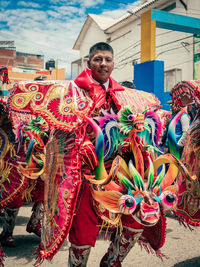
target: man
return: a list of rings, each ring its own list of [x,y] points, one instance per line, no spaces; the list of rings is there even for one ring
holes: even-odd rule
[[[114,67],[113,56],[113,50],[111,46],[106,43],[100,42],[91,47],[89,53],[89,59],[87,63],[88,67],[75,79],[75,83],[86,92],[94,102],[94,110],[93,115],[97,115],[101,114],[102,110],[110,111],[112,107],[115,112],[118,112],[120,108],[119,100],[116,91],[124,91],[123,87],[117,83],[114,79],[110,77]],[[69,235],[69,241],[72,243],[69,251],[69,266],[86,266],[91,247],[94,246],[99,232],[98,221],[98,217],[91,194],[88,182],[83,178],[82,186],[79,197],[80,201],[72,223],[72,226]],[[112,242],[108,251],[101,262],[101,266],[121,266],[121,262],[127,254],[132,246],[130,246],[130,238],[135,239],[128,227],[131,227],[131,222],[124,215],[122,234],[117,236]],[[98,162],[91,164],[91,169],[98,165]],[[120,254],[116,252],[118,246]],[[84,154],[88,154],[86,150]],[[128,243],[125,242],[129,239]],[[113,262],[109,264],[108,262]]]
[[[188,128],[189,130],[190,124],[190,116],[185,112],[184,112],[178,121],[176,127],[176,131],[175,129],[177,144],[181,153],[182,153],[184,146],[185,139]],[[176,104],[176,102],[172,105],[171,110],[172,108],[172,120],[176,115],[179,111],[180,111],[182,107]]]
[[[90,97],[94,101],[95,107],[95,111],[98,112],[102,109],[110,110],[111,107],[120,110],[120,105],[116,95],[114,91],[124,91],[123,87],[120,85],[113,79],[110,76],[114,68],[113,55],[113,50],[111,46],[105,43],[98,43],[91,48],[89,54],[89,59],[87,63],[88,67],[75,79],[75,83],[80,87],[84,89],[85,91]]]
[[[189,129],[191,121],[191,119],[188,113],[184,112],[178,120],[176,124],[175,133],[176,137],[176,141],[180,154],[181,155],[183,151],[185,139],[186,138],[187,130]],[[178,100],[174,101],[176,102],[172,102],[171,108],[172,116],[169,122],[166,133],[166,136],[168,136],[168,135],[168,131],[175,126],[171,123],[174,118],[182,108],[181,102],[180,104]],[[165,142],[165,147],[168,147],[168,137]]]

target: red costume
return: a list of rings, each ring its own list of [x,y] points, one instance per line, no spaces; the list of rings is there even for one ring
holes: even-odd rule
[[[96,239],[99,233],[99,227],[98,223],[99,221],[93,198],[90,191],[90,187],[87,181],[83,177],[82,187],[79,194],[80,204],[77,204],[77,210],[74,217],[69,235],[69,241],[73,244],[77,246],[95,246]],[[113,79],[109,76],[109,87],[107,93],[96,81],[92,79],[90,70],[86,69],[76,78],[75,83],[80,87],[86,91],[90,97],[94,102],[94,111],[95,115],[100,114],[102,109],[105,110],[110,110],[111,108],[116,111],[120,110],[121,106],[116,92],[123,92],[124,88],[120,85]],[[127,215],[123,215],[121,219],[123,227],[131,228],[133,232],[136,228],[137,230],[142,232],[143,226],[135,221],[131,216]],[[156,249],[160,248],[164,242],[164,238],[158,246],[154,244],[155,248]],[[110,94],[109,95],[108,101],[106,104],[106,94]],[[91,168],[95,168],[92,165]]]
[[[85,245],[94,246],[99,232],[98,221],[98,216],[95,209],[93,199],[90,190],[89,184],[84,180],[79,194],[80,202],[78,206],[75,217],[74,215],[72,226],[69,235],[69,241],[73,244],[77,246],[81,246]],[[75,80],[76,85],[85,90],[88,95],[94,102],[94,113],[100,113],[102,108],[108,110],[112,107],[113,109],[118,111],[121,107],[117,96],[115,92],[118,91],[124,91],[124,88],[120,85],[113,79],[110,76],[109,81],[109,87],[107,92],[96,81],[92,79],[90,70],[86,68]],[[109,93],[109,98],[105,95]],[[108,102],[106,104],[106,97]],[[92,168],[95,166],[91,166]]]
[[[42,224],[42,236],[41,245],[38,250],[39,254],[38,262],[42,259],[46,258],[51,260],[61,246],[68,234],[71,243],[69,264],[70,262],[70,266],[86,266],[87,259],[90,247],[94,245],[99,232],[99,212],[103,212],[92,196],[89,184],[84,178],[84,174],[87,174],[98,167],[97,155],[92,142],[92,130],[87,129],[86,118],[99,115],[105,111],[118,113],[121,107],[130,103],[133,107],[136,106],[140,110],[144,108],[144,104],[143,97],[137,97],[137,93],[132,89],[124,88],[111,78],[109,78],[109,86],[106,91],[102,86],[92,79],[90,70],[86,69],[78,77],[75,81],[79,89],[71,83],[67,86],[48,82],[43,84],[25,83],[19,84],[9,101],[9,106],[14,116],[16,112],[21,111],[31,112],[45,119],[51,127],[48,141],[45,150],[45,161],[47,163],[41,177],[45,180],[44,205],[45,209]],[[115,237],[115,241],[111,243],[108,253],[104,257],[101,262],[101,266],[106,266],[112,257],[112,266],[121,266],[121,263],[129,251],[142,233],[143,242],[150,243],[151,247],[156,250],[162,246],[164,242],[165,219],[162,215],[157,224],[148,229],[142,224],[130,216],[120,211],[117,215],[118,219],[111,232],[120,231]],[[110,216],[110,210],[104,212]],[[152,104],[158,101],[153,98]],[[148,100],[144,99],[148,102],[151,98],[149,95]],[[117,254],[115,244],[118,249]],[[101,167],[100,160],[98,165]]]
[[[95,245],[96,240],[99,233],[99,227],[102,223],[99,219],[98,213],[99,211],[92,196],[88,182],[83,177],[82,187],[79,193],[79,204],[77,204],[77,209],[75,213],[69,235],[69,240],[72,244],[69,253],[70,254],[69,261],[72,266],[82,266],[83,262],[86,266],[87,259],[89,255],[90,247]],[[158,249],[162,247],[165,241],[165,232],[166,224],[162,209],[161,212],[162,215],[157,224],[149,228],[136,221],[131,215],[122,215],[121,220],[122,232],[114,237],[107,252],[101,261],[100,266],[104,267],[108,266],[121,266],[121,263],[135,243],[140,237],[142,242],[142,243],[149,244],[153,249],[159,253]],[[94,108],[93,115],[99,115],[103,109],[109,111],[112,109],[117,113],[121,107],[124,88],[118,84],[115,80],[110,77],[109,80],[109,87],[107,91],[104,89],[96,82],[92,79],[90,70],[86,69],[79,75],[75,81],[77,85],[86,91],[86,92],[94,102]],[[124,102],[128,101],[124,98]],[[77,259],[74,262],[73,259]],[[120,99],[118,93],[119,91]],[[111,265],[108,264],[109,261]],[[116,253],[117,246],[118,248]]]

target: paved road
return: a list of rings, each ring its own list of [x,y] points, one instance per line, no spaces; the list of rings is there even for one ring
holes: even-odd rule
[[[169,258],[162,261],[155,256],[148,254],[137,245],[134,248],[124,261],[123,267],[173,267],[200,267],[200,228],[196,228],[192,231],[181,226],[179,224],[175,219],[167,217],[167,232],[165,245],[162,250]],[[37,236],[26,232],[26,225],[31,213],[31,206],[26,206],[21,208],[18,216],[14,233],[15,238],[18,244],[17,248],[4,248],[4,250],[7,255],[5,262],[5,267],[12,267],[33,266],[34,262],[35,262],[33,252],[39,244],[40,240]],[[105,241],[97,241],[96,247],[92,249],[87,267],[98,267],[101,258],[107,249],[109,242]],[[40,266],[44,267],[67,267],[68,251],[68,244],[66,240],[61,249],[56,255],[51,263],[46,261]]]

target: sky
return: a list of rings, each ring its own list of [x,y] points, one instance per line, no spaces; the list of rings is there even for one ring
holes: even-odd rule
[[[45,62],[51,59],[58,60],[58,68],[66,68],[66,77],[70,77],[71,62],[79,58],[79,51],[73,50],[73,46],[79,34],[88,14],[95,14],[118,18],[126,13],[127,11],[132,9],[139,5],[141,0],[70,0],[30,0],[21,1],[19,0],[0,0],[0,41],[14,41],[15,46],[17,51],[27,53],[32,53],[42,55],[44,55]]]

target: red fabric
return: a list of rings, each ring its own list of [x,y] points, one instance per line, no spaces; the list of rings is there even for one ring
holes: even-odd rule
[[[93,199],[90,190],[88,183],[84,179],[83,183],[82,188],[79,195],[80,199],[80,203],[77,210],[76,214],[73,219],[72,226],[70,230],[69,237],[69,241],[73,244],[78,245],[76,246],[89,245],[94,246],[99,231],[98,224],[98,217],[95,211]],[[91,74],[91,70],[85,69],[75,80],[76,85],[88,91],[90,97],[94,101],[95,105],[94,105],[96,109],[103,107],[106,101],[106,92],[104,88],[92,79]],[[110,76],[109,81],[109,87],[108,92],[110,97],[113,101],[117,108],[120,109],[120,105],[117,97],[114,91],[124,91],[124,88],[120,85],[113,79]],[[111,99],[108,101],[111,102]]]
[[[86,136],[82,145],[81,146],[79,153],[80,153],[80,159],[82,162],[82,166],[87,165],[87,166],[89,169],[93,169],[99,165],[97,157],[95,153],[95,148],[94,146],[87,136]]]
[[[69,241],[73,244],[77,245],[78,246],[88,245],[95,246],[95,244],[98,234],[99,230],[98,225],[98,217],[94,209],[93,199],[91,193],[90,188],[87,182],[84,180],[82,185],[82,189],[80,191],[80,198],[81,196],[80,204],[77,211],[75,216],[74,216],[71,228],[69,234]]]
[[[165,243],[166,231],[166,218],[162,210],[161,211],[161,215],[159,220],[156,224],[156,225],[150,227],[142,225],[135,221],[134,218],[129,215],[123,215],[122,218],[122,225],[133,229],[143,229],[143,231],[140,240],[141,238],[142,242],[150,244],[151,247],[156,251],[161,248],[164,244]]]
[[[162,210],[161,209],[161,213],[160,218],[156,225],[149,227],[144,227],[144,232],[143,230],[142,236],[147,242],[148,243],[150,244],[152,248],[156,251],[162,247],[164,245],[166,236],[166,218]]]
[[[144,226],[140,224],[130,215],[123,215],[121,219],[122,221],[122,225],[133,229],[143,229],[144,227]]]
[[[90,97],[94,100],[95,104],[95,108],[100,108],[106,101],[106,92],[102,87],[102,86],[97,83],[91,76],[91,70],[89,69],[85,69],[74,81],[77,85],[78,86],[88,91]],[[109,87],[108,92],[110,96],[119,110],[121,107],[120,103],[119,105],[119,100],[116,94],[114,93],[117,91],[124,91],[124,88],[113,79],[114,78],[109,77]]]
[[[8,84],[10,81],[8,77],[8,71],[7,67],[3,66],[0,66],[0,77],[2,81],[3,85],[4,83]]]
[[[23,113],[23,121],[30,121],[30,114],[33,114],[37,116],[41,116],[49,125],[51,127],[65,131],[72,132],[76,131],[83,123],[85,116],[90,116],[90,114],[93,109],[93,104],[91,100],[87,97],[83,96],[82,90],[73,87],[72,83],[59,83],[55,81],[48,81],[41,83],[37,81],[32,82],[28,81],[21,81],[14,84],[13,89],[7,101],[7,105],[9,106],[10,115],[15,127],[15,125],[21,123],[21,118],[15,114]],[[72,104],[71,104],[72,98],[75,104],[72,109]],[[26,99],[26,103],[24,105],[24,100],[21,99]],[[63,104],[61,109],[61,99]],[[60,90],[56,90],[59,86]],[[15,99],[13,102],[13,98]]]
[[[43,195],[44,189],[44,184],[43,180],[40,179],[42,178],[38,178],[36,182],[36,184],[34,188],[31,193],[31,202],[34,202],[43,201],[43,199],[44,193]],[[19,196],[14,199],[16,200],[10,203],[9,208],[20,208],[25,202],[26,204],[26,200],[22,198],[22,197],[21,193]],[[28,185],[27,186],[28,188]]]

